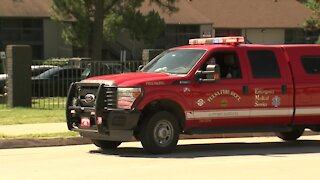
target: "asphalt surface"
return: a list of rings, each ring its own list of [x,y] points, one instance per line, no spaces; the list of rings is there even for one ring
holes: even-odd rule
[[[190,140],[180,140],[178,148],[172,154],[164,155],[150,155],[143,151],[139,142],[131,142],[122,144],[119,149],[111,151],[104,151],[99,149],[93,145],[84,145],[55,147],[12,149],[0,150],[0,169],[1,179],[8,179],[12,180],[21,179],[30,179],[34,180],[41,179],[80,179],[129,179],[133,180],[138,179],[193,179],[243,179],[247,180],[254,179],[288,179],[293,180],[297,179],[301,180],[316,179],[319,171],[320,153],[320,136],[303,136],[300,141],[289,143],[285,143],[277,138],[236,138],[214,139]]]
[[[76,145],[89,144],[91,143],[90,139],[86,139],[79,136],[80,137],[48,138],[0,138],[0,149],[20,148],[37,147],[59,146],[72,145]],[[66,123],[62,122],[63,123],[54,123],[32,124],[10,125],[4,125],[0,126],[0,134],[7,135],[15,136],[29,134],[57,133],[70,132],[67,128]],[[226,138],[249,137],[269,137],[275,135],[272,133],[244,133],[240,134],[226,134],[204,135],[181,135],[179,139],[195,139],[202,138],[200,139],[209,138]],[[313,132],[308,130],[306,130],[304,135],[320,135],[320,133]]]

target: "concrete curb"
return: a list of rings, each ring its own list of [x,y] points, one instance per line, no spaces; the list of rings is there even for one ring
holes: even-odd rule
[[[80,137],[71,137],[69,138],[37,138],[31,139],[33,138],[21,139],[0,139],[0,149],[22,148],[39,147],[61,146],[71,145],[75,145],[90,144],[92,140]]]
[[[92,143],[90,139],[85,138],[81,137],[71,137],[69,138],[50,138],[18,139],[0,139],[0,149],[24,148],[39,147],[64,146],[71,145],[79,145],[90,144]],[[256,137],[270,137],[275,136],[274,133],[242,133],[240,134],[226,134],[204,135],[182,135],[181,134],[180,139],[204,139],[209,138],[207,139],[214,138],[235,138]],[[304,136],[319,135],[320,135],[320,133],[311,131],[305,131]],[[134,139],[132,139],[132,141],[137,141]]]

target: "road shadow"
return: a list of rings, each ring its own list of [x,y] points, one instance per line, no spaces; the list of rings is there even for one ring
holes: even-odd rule
[[[193,158],[210,157],[233,156],[255,155],[268,156],[279,156],[287,154],[301,154],[320,153],[320,141],[314,140],[300,140],[293,142],[274,142],[252,143],[221,143],[199,144],[182,145],[178,145],[174,152],[170,154],[160,155],[152,155],[147,153],[141,148],[128,147],[120,148],[113,150],[104,150],[100,149],[96,150],[92,150],[88,153],[96,154],[109,155],[115,155],[120,157],[143,158]]]

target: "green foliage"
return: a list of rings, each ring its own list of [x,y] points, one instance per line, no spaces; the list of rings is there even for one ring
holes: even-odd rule
[[[105,39],[109,40],[113,40],[116,36],[118,33],[122,31],[123,18],[124,17],[120,15],[115,13],[113,13],[105,17],[103,24],[103,34]]]
[[[320,44],[320,37],[319,35],[318,42],[317,40],[316,44]]]
[[[151,43],[163,32],[165,27],[165,23],[163,19],[161,19],[155,11],[150,11],[152,12],[149,12],[145,19],[145,23],[143,28],[143,32],[144,36],[143,35],[144,40],[150,43]]]
[[[88,34],[91,30],[91,29],[87,27],[90,27],[90,24],[80,23],[72,23],[66,24],[65,22],[64,27],[62,32],[62,36],[66,43],[66,44],[71,45],[72,45],[79,48],[84,47],[86,46],[89,40]]]
[[[163,32],[164,26],[164,21],[160,17],[158,13],[154,11],[144,14],[138,11],[144,1],[146,1],[153,3],[160,7],[161,10],[167,13],[177,12],[178,8],[174,6],[176,0],[57,0],[53,0],[52,8],[53,14],[52,18],[63,24],[63,37],[66,43],[78,47],[90,48],[92,51],[96,51],[95,47],[101,48],[95,43],[102,43],[94,41],[96,38],[95,34],[103,34],[103,39],[114,39],[120,32],[127,31],[133,39],[142,39],[149,43],[153,41]],[[103,1],[103,14],[99,14],[100,12],[96,6],[100,2]],[[101,30],[100,27],[104,27]],[[93,33],[94,29],[96,33]]]
[[[127,11],[124,15],[124,27],[126,28],[130,35],[132,39],[141,40],[141,39],[150,44],[162,33],[165,27],[165,23],[163,19],[161,19],[158,13],[154,11],[150,11],[148,14],[144,15],[139,11]]]
[[[43,65],[48,65],[61,66],[65,66],[69,64],[70,59],[68,58],[50,58],[52,59],[45,60],[43,63]]]
[[[316,15],[314,12],[314,15],[306,19],[307,20],[303,23],[305,24],[303,25],[306,31],[312,31],[310,32],[320,30],[320,14],[319,14],[320,12],[318,13],[319,15]]]
[[[63,31],[62,35],[66,43],[78,47],[84,47],[88,44],[89,38],[89,34],[92,30],[91,29],[91,19],[92,15],[93,7],[92,1],[88,0],[53,0],[52,7],[52,11],[54,12],[53,19],[63,24]]]
[[[305,0],[305,3],[307,6],[308,7],[314,11],[319,11],[320,9],[320,1],[318,0]]]
[[[305,5],[313,11],[313,13],[311,17],[307,18],[304,24],[304,27],[306,31],[314,32],[315,31],[320,31],[320,0],[303,0],[303,3],[305,3]]]

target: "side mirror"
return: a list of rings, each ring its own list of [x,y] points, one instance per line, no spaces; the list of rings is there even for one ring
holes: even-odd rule
[[[220,80],[220,69],[219,65],[215,64],[217,65],[208,65],[206,66],[206,70],[204,71],[198,70],[195,75],[196,76],[198,81],[201,82],[215,82],[219,80]]]
[[[144,67],[143,65],[139,65],[139,66],[137,70],[138,72],[142,70]]]
[[[89,77],[90,75],[91,69],[90,68],[86,68],[82,73],[81,75],[81,79],[84,79]]]

